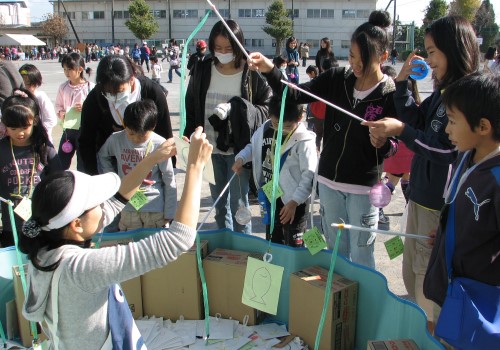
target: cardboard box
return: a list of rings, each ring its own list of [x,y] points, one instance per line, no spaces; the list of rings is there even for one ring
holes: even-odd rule
[[[22,311],[25,298],[20,276],[19,266],[13,266],[14,289],[16,304],[19,335],[21,342],[24,346],[28,348],[32,346],[33,334],[31,333],[30,322],[23,317]],[[48,338],[43,332],[41,328],[37,322],[37,330],[40,342]],[[27,265],[24,265],[25,277],[27,272]]]
[[[419,348],[412,339],[405,339],[403,340],[374,340],[368,341],[368,345],[367,350],[419,350]]]
[[[121,283],[119,283],[124,293],[130,309],[135,320],[136,319],[144,316],[143,309],[142,299],[141,280],[139,276]],[[102,248],[117,245],[125,245],[134,241],[131,239],[121,239],[123,240],[106,241],[101,244],[100,248]]]
[[[153,270],[141,276],[142,293],[144,314],[150,316],[154,315],[158,317],[162,317],[177,320],[182,315],[186,319],[195,320],[204,319],[203,310],[201,281],[198,271],[196,252],[196,243],[188,252],[183,254],[175,261],[162,268]],[[206,256],[208,252],[208,241],[201,241],[201,254],[202,258]]]
[[[231,318],[243,322],[244,317],[248,316],[248,325],[254,325],[258,323],[263,316],[263,313],[246,305],[241,302],[246,271],[247,260],[249,256],[261,259],[262,255],[253,254],[248,252],[244,252],[217,248],[205,258],[203,263],[206,277],[210,310],[210,314],[213,316],[218,313],[224,318]]]
[[[323,307],[328,270],[318,266],[313,266],[291,274],[290,281],[289,326],[289,332],[302,338],[310,348],[314,348],[316,335]],[[350,280],[338,274],[334,274],[332,284],[330,302],[326,316],[319,349],[324,350],[354,350],[358,289],[358,282]]]

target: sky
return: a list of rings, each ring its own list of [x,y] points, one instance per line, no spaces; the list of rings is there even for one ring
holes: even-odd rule
[[[422,20],[424,16],[425,10],[429,2],[425,0],[396,0],[397,13],[401,22],[405,23],[409,23],[413,21],[419,26],[422,24]],[[52,7],[48,0],[28,0],[31,8],[32,20],[34,22],[42,20],[42,16],[47,13],[52,12]],[[500,0],[490,0],[494,7],[496,18],[496,23],[500,25]],[[385,8],[389,2],[389,0],[377,0],[377,8]],[[392,14],[393,12],[393,4],[387,10]]]

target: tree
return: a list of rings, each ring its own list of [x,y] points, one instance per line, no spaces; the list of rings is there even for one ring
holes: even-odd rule
[[[489,46],[494,46],[495,37],[499,30],[499,26],[495,22],[495,13],[492,5],[489,0],[483,0],[478,10],[472,23],[475,29],[477,34],[483,38],[483,42],[480,47],[481,51],[485,53]]]
[[[125,22],[125,24],[128,28],[136,37],[142,41],[149,38],[155,34],[159,29],[159,25],[157,21],[154,17],[150,7],[144,0],[134,0],[130,3],[129,10],[130,19]]]
[[[475,15],[481,4],[481,0],[455,0],[450,3],[450,10],[449,14],[454,15],[459,15],[465,17],[468,21],[473,22]]]
[[[445,0],[431,0],[425,11],[425,16],[423,20],[424,25],[428,25],[433,22],[433,21],[446,15],[448,10],[448,6]]]
[[[292,20],[288,17],[289,13],[286,9],[283,0],[274,0],[274,2],[270,5],[266,14],[266,23],[270,25],[262,28],[264,32],[276,40],[276,55],[279,55],[281,53],[281,49],[284,39],[285,39],[293,35],[293,29]]]
[[[42,32],[46,35],[51,37],[54,39],[54,43],[62,42],[62,39],[65,37],[69,30],[65,21],[64,18],[56,14],[49,13],[44,15],[44,19],[41,26],[42,28]]]

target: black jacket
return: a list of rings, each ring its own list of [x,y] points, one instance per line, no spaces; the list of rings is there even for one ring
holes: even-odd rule
[[[79,143],[79,148],[84,165],[85,173],[92,175],[98,174],[97,163],[97,153],[109,136],[114,132],[123,129],[121,125],[116,124],[111,113],[108,102],[102,93],[102,86],[98,84],[90,92],[83,105]],[[150,99],[154,101],[158,110],[158,117],[156,126],[154,131],[161,136],[167,139],[173,137],[169,111],[167,101],[164,93],[158,84],[143,76],[137,76],[141,86],[141,99]]]
[[[323,149],[320,160],[318,174],[327,179],[337,182],[366,186],[372,186],[379,181],[379,174],[384,158],[393,154],[397,151],[397,141],[391,138],[387,139],[385,145],[376,150],[370,141],[368,128],[353,118],[331,107],[327,106],[325,115]],[[356,78],[350,69],[344,68],[332,68],[311,81],[299,85],[301,88],[361,117],[366,120],[372,121],[395,115],[393,96],[395,88],[394,83],[390,78],[383,82],[368,96],[354,107],[353,94]],[[285,84],[280,83],[281,72],[275,67],[266,77],[274,92],[281,95]],[[287,98],[291,98],[300,103],[316,102],[317,100],[295,89],[288,89]]]
[[[231,101],[232,108],[229,117],[231,121],[233,130],[238,130],[238,143],[233,145],[235,154],[239,152],[244,146],[250,142],[250,137],[255,131],[268,117],[268,104],[272,96],[272,90],[264,79],[256,72],[248,70],[248,65],[245,64],[242,77],[241,88],[241,98],[250,103],[241,103],[241,101]],[[211,71],[213,64],[213,58],[210,57],[198,63],[194,72],[190,79],[186,95],[186,127],[183,134],[188,137],[193,133],[196,127],[200,126],[205,127],[205,104],[206,96],[211,80]]]

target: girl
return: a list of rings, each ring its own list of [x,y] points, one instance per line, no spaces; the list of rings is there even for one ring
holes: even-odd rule
[[[336,59],[332,50],[330,41],[328,37],[323,37],[320,42],[320,46],[321,46],[316,55],[315,62],[320,71],[320,73],[324,71],[322,67],[323,67],[323,62],[329,60],[332,64],[333,67],[335,62],[336,64]]]
[[[93,175],[98,174],[97,153],[109,136],[114,132],[123,130],[123,114],[125,109],[130,103],[148,98],[154,101],[158,109],[158,119],[154,132],[167,139],[173,136],[171,126],[169,111],[166,97],[160,85],[155,83],[148,78],[142,75],[140,69],[129,57],[117,55],[103,57],[97,68],[96,79],[97,85],[90,93],[83,106],[81,132],[79,141],[81,154],[84,164],[85,173]]]
[[[25,86],[37,99],[40,110],[40,118],[43,125],[46,129],[50,141],[53,145],[52,134],[52,129],[57,123],[57,116],[53,104],[45,92],[38,89],[42,84],[42,76],[37,67],[31,64],[24,64],[19,70],[24,82]]]
[[[235,155],[249,143],[252,133],[268,118],[268,104],[272,95],[271,90],[264,79],[256,72],[249,71],[244,54],[228,32],[223,23],[219,21],[213,27],[210,34],[208,46],[211,54],[209,58],[199,62],[189,82],[186,97],[186,127],[183,135],[189,137],[197,126],[203,126],[209,141],[217,146],[212,157],[214,168],[215,185],[210,185],[211,196],[214,202],[233,174],[231,168],[234,163]],[[215,218],[218,227],[251,234],[251,224],[243,225],[237,223],[234,216],[240,205],[240,199],[248,207],[248,199],[250,168],[243,168],[239,175],[239,179],[232,181],[228,192],[217,204]],[[238,24],[231,20],[226,21],[240,43],[244,43],[244,36]],[[228,122],[231,122],[233,132],[229,134]]]
[[[449,140],[445,132],[448,121],[445,108],[441,100],[441,93],[453,82],[478,70],[480,55],[473,26],[465,19],[458,16],[447,16],[434,21],[426,30],[424,43],[428,55],[427,62],[432,69],[436,85],[435,91],[418,106],[408,88],[407,79],[417,65],[411,62],[415,59],[424,59],[413,53],[409,55],[396,79],[395,103],[399,119],[387,118],[381,121],[366,123],[370,128],[372,135],[379,137],[398,136],[415,155],[412,161],[406,229],[408,233],[426,236],[438,227],[441,209],[444,204],[444,193],[451,164],[455,161],[457,154],[455,147]],[[423,282],[432,248],[425,240],[405,239],[403,258],[403,279],[408,292],[426,312],[430,331],[432,332],[435,319],[435,305],[422,294]]]
[[[43,177],[61,169],[61,165],[56,152],[49,140],[47,133],[40,120],[40,110],[36,98],[30,91],[22,89],[15,89],[13,95],[7,98],[2,105],[2,121],[6,128],[7,137],[0,140],[0,190],[0,196],[10,200],[14,203],[16,212],[21,213],[21,209],[28,207],[33,190]],[[14,240],[7,205],[2,202],[2,218],[3,230],[0,236],[0,243],[2,247],[14,245]],[[15,215],[16,227],[20,230],[24,221],[28,218]]]
[[[124,349],[141,348],[140,334],[135,325],[129,308],[116,284],[141,275],[153,269],[165,266],[191,247],[195,241],[197,216],[191,214],[199,212],[203,168],[210,156],[212,147],[198,128],[192,137],[187,163],[186,185],[174,220],[169,229],[164,229],[143,240],[125,245],[96,249],[88,249],[93,236],[116,215],[139,188],[143,180],[157,163],[164,161],[176,153],[173,140],[168,141],[146,157],[121,181],[114,172],[93,177],[76,171],[61,172],[45,179],[37,186],[33,195],[32,218],[24,225],[20,246],[21,251],[28,255],[28,292],[23,308],[23,315],[29,320],[37,322],[47,321],[49,336],[56,349]]]
[[[287,68],[286,72],[288,79],[291,83],[297,84],[299,81],[299,73],[298,69],[299,61],[299,53],[297,49],[297,42],[296,38],[292,36],[292,37],[288,38],[286,43],[286,47],[283,55],[286,59],[287,64]]]
[[[85,68],[85,62],[82,56],[74,52],[64,56],[61,63],[65,75],[68,80],[64,83],[60,85],[56,98],[56,109],[58,116],[62,121],[63,131],[59,145],[58,153],[64,170],[69,169],[73,157],[76,152],[77,158],[77,169],[82,170],[83,166],[78,143],[78,139],[80,135],[81,116],[83,103],[86,98],[95,85],[89,81],[84,76],[84,71],[90,76],[91,68]]]
[[[175,70],[175,72],[180,78],[181,74],[179,70],[180,64],[180,56],[179,58],[180,49],[175,39],[171,39],[169,45],[170,66],[168,74],[168,79],[169,77],[168,83],[172,83],[173,74],[172,71]]]
[[[397,142],[385,138],[375,139],[371,138],[367,128],[351,117],[327,106],[324,124],[323,148],[319,162],[318,178],[323,230],[328,241],[329,249],[333,248],[336,231],[329,224],[342,220],[346,222],[372,228],[378,228],[378,210],[370,203],[368,195],[371,187],[378,182],[384,157],[394,152],[397,147]],[[301,88],[332,102],[366,120],[377,120],[387,116],[395,115],[393,97],[395,88],[393,80],[382,73],[381,65],[388,57],[389,40],[386,29],[391,23],[389,13],[380,11],[373,11],[367,22],[358,27],[351,37],[351,46],[349,60],[351,67],[333,68],[306,83],[300,85]],[[357,263],[375,268],[374,251],[375,234],[351,230],[341,236],[339,253]],[[253,65],[264,73],[275,93],[281,95],[284,87],[280,80],[281,73],[272,67],[272,63],[260,53],[252,53]],[[308,103],[318,101],[294,89],[288,89],[288,97],[300,103]]]

